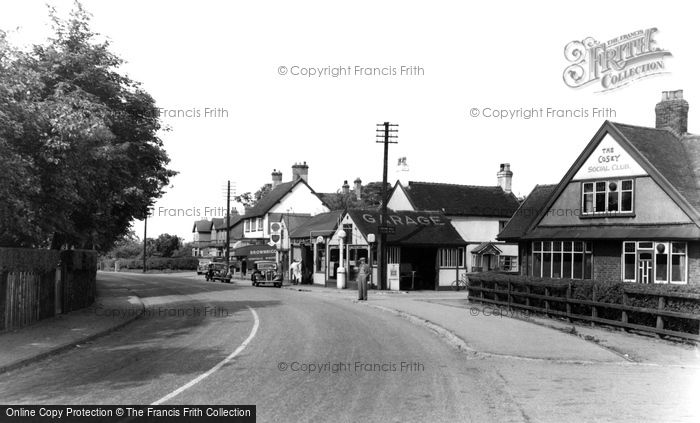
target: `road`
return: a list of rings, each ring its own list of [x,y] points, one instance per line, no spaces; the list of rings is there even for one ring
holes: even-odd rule
[[[103,278],[128,286],[147,305],[146,315],[122,329],[68,351],[3,375],[0,385],[0,404],[256,404],[259,421],[371,421],[394,422],[421,421],[527,422],[532,421],[665,421],[686,420],[690,415],[684,404],[693,397],[683,387],[692,384],[693,374],[684,369],[643,368],[608,364],[595,365],[480,357],[455,350],[429,330],[394,315],[341,298],[274,288],[254,288],[246,284],[206,283],[202,279],[159,275],[99,274]]]

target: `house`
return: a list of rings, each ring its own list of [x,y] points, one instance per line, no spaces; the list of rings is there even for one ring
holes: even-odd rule
[[[308,184],[308,166],[305,162],[292,165],[292,180],[288,182],[282,182],[282,173],[276,170],[272,171],[272,183],[271,190],[258,200],[254,207],[248,208],[237,223],[230,228],[231,232],[242,228],[242,237],[234,240],[239,242],[238,248],[232,249],[231,255],[240,260],[245,260],[248,256],[245,246],[266,244],[272,242],[276,244],[274,248],[279,253],[277,257],[286,269],[290,261],[289,253],[290,249],[289,232],[312,216],[329,211],[327,206]]]
[[[211,222],[208,220],[199,220],[194,222],[192,231],[193,233],[193,242],[192,255],[196,257],[207,256],[210,254],[209,245],[211,241]]]
[[[477,272],[498,269],[509,271],[517,271],[518,243],[497,241],[496,237],[521,204],[511,190],[513,174],[508,163],[504,163],[497,174],[498,186],[480,186],[410,181],[405,187],[399,180],[394,187],[387,203],[388,208],[395,211],[438,211],[444,214],[464,240],[467,248],[459,252],[459,267],[471,272]]]
[[[673,284],[700,284],[700,136],[687,133],[688,103],[680,91],[663,92],[662,99],[655,107],[656,125],[652,128],[605,121],[557,185],[551,186],[538,186],[499,235],[500,240],[518,242],[521,255],[521,274],[535,277],[589,279],[601,281]]]

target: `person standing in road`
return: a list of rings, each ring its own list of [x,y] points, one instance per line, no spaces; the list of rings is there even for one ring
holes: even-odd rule
[[[368,278],[371,271],[369,266],[366,262],[366,258],[360,258],[358,268],[358,274],[357,278],[358,284],[358,299],[362,301],[367,301]]]

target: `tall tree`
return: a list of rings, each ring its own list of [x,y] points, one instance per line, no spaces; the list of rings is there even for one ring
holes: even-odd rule
[[[109,41],[98,41],[99,36],[90,30],[90,16],[77,1],[69,18],[63,21],[51,7],[49,12],[55,35],[44,45],[37,45],[29,52],[18,51],[7,43],[5,34],[0,31],[0,166],[13,170],[14,175],[0,175],[0,195],[4,196],[0,210],[0,245],[59,248],[69,246],[107,251],[127,232],[133,219],[143,219],[149,207],[164,193],[163,189],[177,172],[165,168],[170,160],[157,133],[161,128],[154,99],[136,82],[117,72],[123,61],[109,50]]]

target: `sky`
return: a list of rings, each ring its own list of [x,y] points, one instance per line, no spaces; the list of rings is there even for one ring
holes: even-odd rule
[[[477,185],[495,185],[500,163],[511,163],[514,194],[526,196],[536,184],[557,183],[605,120],[654,127],[654,107],[664,91],[682,89],[690,105],[689,132],[700,133],[699,35],[694,29],[697,18],[689,3],[636,1],[540,2],[463,2],[371,1],[335,2],[83,0],[84,7],[93,15],[92,29],[111,40],[112,50],[127,62],[121,69],[154,97],[170,130],[160,134],[171,160],[169,167],[179,172],[158,202],[148,223],[148,237],[167,232],[191,241],[193,220],[223,216],[215,211],[225,207],[225,182],[230,179],[238,192],[255,191],[270,180],[273,169],[281,169],[284,181],[290,180],[293,163],[307,161],[310,186],[318,192],[336,192],[345,180],[380,181],[382,176],[382,145],[375,142],[376,123],[388,121],[399,125],[398,143],[390,146],[389,181],[408,180]],[[663,73],[635,80],[622,87],[604,92],[599,81],[575,89],[564,83],[564,70],[572,64],[565,56],[565,45],[590,37],[602,43],[652,28],[655,46],[671,53],[663,58]],[[45,0],[1,1],[0,28],[10,31],[10,39],[20,47],[42,42],[50,32]],[[53,1],[58,11],[67,14],[73,1]],[[408,172],[396,172],[397,158],[406,157]],[[135,232],[142,235],[144,222],[134,222]],[[495,118],[498,110],[511,110]]]

